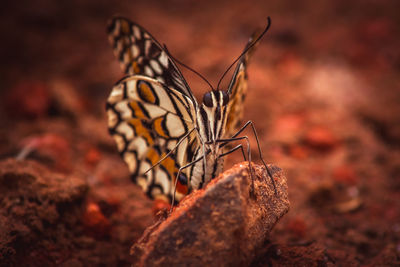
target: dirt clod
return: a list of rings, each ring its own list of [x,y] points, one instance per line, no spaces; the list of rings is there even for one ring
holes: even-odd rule
[[[46,239],[50,237],[60,240],[61,236],[55,236],[53,227],[59,227],[60,232],[63,224],[63,228],[76,223],[76,215],[80,213],[80,207],[86,195],[88,187],[84,179],[73,176],[66,176],[54,173],[50,171],[41,165],[32,161],[18,161],[11,159],[0,162],[0,207],[1,205],[0,214],[2,226],[2,233],[0,247],[0,262],[10,264],[29,262],[29,257],[36,253],[40,253],[44,248],[39,245],[41,239]],[[31,255],[27,255],[26,248],[36,243],[38,248],[31,250]],[[51,262],[51,257],[49,256],[46,262]],[[26,257],[27,262],[23,261]],[[42,245],[46,246],[43,242]]]

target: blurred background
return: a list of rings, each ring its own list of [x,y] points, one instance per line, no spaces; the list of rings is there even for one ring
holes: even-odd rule
[[[269,15],[273,24],[258,46],[249,65],[249,88],[245,106],[245,120],[253,120],[256,126],[266,161],[282,168],[288,179],[291,210],[277,225],[252,266],[307,264],[399,265],[400,253],[400,25],[400,3],[394,0],[318,1],[131,1],[65,1],[35,0],[2,3],[0,30],[2,34],[0,73],[1,102],[0,155],[2,161],[18,156],[38,162],[54,172],[82,177],[89,189],[80,214],[74,222],[57,222],[66,229],[63,238],[56,234],[45,238],[27,237],[37,230],[20,215],[3,210],[0,218],[11,218],[28,229],[27,234],[17,227],[1,248],[14,263],[26,263],[33,259],[39,263],[66,263],[72,259],[83,264],[129,265],[128,249],[153,219],[152,204],[130,180],[127,168],[120,158],[106,128],[105,102],[113,85],[123,74],[108,42],[106,31],[107,21],[114,15],[122,15],[142,25],[161,43],[165,43],[173,55],[201,73],[215,86],[225,70],[242,51],[249,37],[255,29],[265,27]],[[181,68],[198,99],[208,90],[208,86],[195,75]],[[242,160],[239,153],[229,158],[226,168]],[[250,132],[253,154],[257,154],[255,139]],[[22,246],[30,252],[19,258]],[[93,224],[92,213],[100,219]],[[229,83],[230,75],[223,82],[224,87]]]

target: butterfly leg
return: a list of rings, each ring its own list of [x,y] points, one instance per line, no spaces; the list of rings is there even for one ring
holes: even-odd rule
[[[251,194],[255,193],[254,192],[254,171],[252,167],[251,166],[251,153],[250,144],[249,140],[247,136],[242,136],[240,137],[234,137],[226,139],[221,139],[215,140],[215,142],[222,143],[224,143],[220,146],[226,145],[225,144],[233,141],[246,140],[247,144],[247,149],[248,159],[249,169],[252,180],[251,190]],[[239,145],[234,148],[238,149]],[[226,153],[222,154],[223,155]]]
[[[277,190],[276,187],[275,182],[271,173],[271,172],[268,167],[263,158],[259,140],[254,124],[251,120],[249,120],[231,137],[233,138],[237,137],[240,133],[242,133],[250,124],[254,135],[256,139],[259,155],[260,158],[262,162],[266,169],[268,175],[274,187],[275,194],[277,194]],[[229,142],[225,142],[220,146],[223,146],[227,144]]]
[[[186,165],[179,168],[177,175],[175,179],[174,188],[174,192],[172,198],[170,212],[168,213],[171,213],[175,202],[175,198],[176,194],[177,183],[182,171],[187,168],[193,165],[203,159],[203,157],[199,157],[199,158]],[[188,180],[188,184],[189,186],[189,182]]]
[[[254,135],[256,139],[259,155],[260,158],[263,164],[264,165],[268,175],[274,187],[275,194],[277,195],[277,192],[276,185],[270,170],[269,169],[263,158],[263,154],[261,150],[259,139],[253,122],[250,120],[235,134],[237,135],[242,131],[250,124]]]
[[[244,145],[240,144],[239,145],[220,155],[219,158],[223,157],[234,152],[240,148],[243,156],[244,160],[247,161],[246,156],[244,151],[243,146]]]
[[[246,161],[246,158],[242,143],[241,145],[240,143],[239,145],[220,155],[219,157],[221,157],[225,156],[234,152],[240,148],[241,149],[244,160]],[[252,178],[251,193],[252,195],[254,192],[254,176],[250,177]],[[249,159],[249,165],[250,171],[252,176],[253,175],[252,169],[250,165],[251,161]],[[248,147],[250,147],[249,144]]]

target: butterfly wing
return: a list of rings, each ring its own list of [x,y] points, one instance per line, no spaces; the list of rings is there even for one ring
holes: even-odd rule
[[[227,112],[228,112],[226,132],[226,137],[230,137],[236,133],[240,126],[241,121],[243,116],[243,102],[244,102],[247,90],[247,66],[249,59],[251,55],[254,50],[255,46],[253,46],[250,50],[245,53],[238,62],[235,69],[233,76],[230,83],[228,87],[229,100]],[[245,50],[257,39],[259,35],[254,34],[249,40],[244,50]]]
[[[109,130],[116,142],[118,150],[128,166],[134,182],[140,185],[150,198],[163,198],[170,201],[173,193],[175,180],[179,168],[192,160],[188,155],[194,155],[187,150],[193,150],[198,146],[196,136],[193,131],[187,138],[183,137],[194,127],[194,106],[190,99],[179,91],[170,88],[155,79],[139,75],[125,77],[114,86],[107,102],[108,124]],[[188,193],[188,186],[178,182],[176,200]],[[144,173],[174,148],[182,138],[184,139],[174,152],[149,172]],[[188,177],[184,171],[182,174],[187,181]]]
[[[172,59],[168,55],[164,48],[141,26],[122,17],[115,17],[110,23],[108,29],[110,42],[113,46],[115,54],[119,61],[124,72],[131,75],[135,74],[143,75],[157,80],[189,97],[194,104],[196,101],[189,87],[182,74]]]

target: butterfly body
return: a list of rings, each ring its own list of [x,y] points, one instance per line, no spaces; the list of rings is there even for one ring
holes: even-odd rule
[[[190,184],[193,189],[197,189],[208,183],[211,179],[215,177],[222,171],[223,165],[223,158],[219,156],[223,153],[223,149],[216,141],[225,137],[225,131],[227,119],[227,107],[229,96],[223,91],[219,90],[215,90],[206,93],[203,98],[203,103],[197,108],[196,115],[196,130],[199,142],[205,146],[199,146],[195,154],[194,161],[203,157],[203,159],[198,161],[192,166],[193,170],[188,170],[192,173]]]
[[[246,65],[248,57],[247,53],[241,56],[227,90],[213,90],[205,94],[201,103],[197,102],[182,74],[169,54],[165,47],[163,47],[142,27],[124,18],[117,17],[112,20],[108,29],[112,45],[123,70],[128,75],[116,83],[107,101],[108,125],[110,133],[116,141],[118,150],[129,168],[133,181],[142,187],[149,197],[154,198],[174,199],[178,201],[192,190],[201,188],[222,171],[226,140],[237,135],[236,130],[242,114],[241,108],[247,87]],[[253,42],[251,38],[246,48]]]
[[[222,171],[224,162],[223,158],[217,156],[221,154],[214,154],[210,153],[206,155],[203,162],[202,152],[203,151],[199,150],[199,161],[194,164],[190,173],[192,174],[190,181],[190,185],[192,189],[200,189],[218,175]]]

